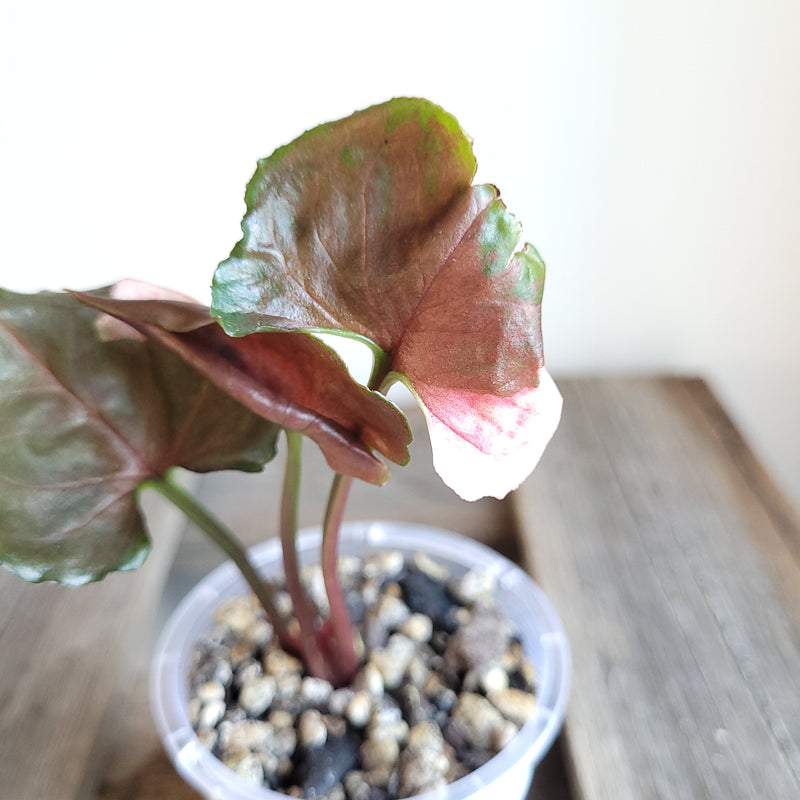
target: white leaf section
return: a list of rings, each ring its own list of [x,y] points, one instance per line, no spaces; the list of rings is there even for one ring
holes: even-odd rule
[[[540,370],[538,387],[523,390],[509,398],[454,392],[447,398],[447,404],[438,401],[436,413],[427,406],[417,390],[413,389],[425,414],[432,446],[434,467],[444,482],[462,498],[471,501],[490,496],[501,499],[523,482],[535,468],[558,425],[561,415],[562,399],[554,381],[546,370]]]

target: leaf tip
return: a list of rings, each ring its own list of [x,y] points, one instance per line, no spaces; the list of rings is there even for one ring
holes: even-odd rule
[[[518,487],[534,470],[559,424],[563,400],[555,383],[547,371],[541,369],[537,387],[527,388],[508,398],[480,395],[461,394],[453,397],[450,406],[452,416],[437,416],[419,399],[427,420],[433,453],[434,467],[444,482],[463,499],[472,501],[489,496],[501,499]]]

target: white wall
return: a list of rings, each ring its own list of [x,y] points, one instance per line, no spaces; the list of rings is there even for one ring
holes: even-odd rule
[[[448,108],[475,138],[480,180],[495,182],[550,265],[544,318],[549,365],[555,374],[646,371],[694,372],[706,375],[789,494],[800,502],[800,435],[796,418],[800,403],[800,269],[800,5],[794,0],[674,0],[668,4],[623,0],[555,2],[321,2],[107,2],[4,0],[0,5],[0,284],[16,290],[96,286],[130,274],[151,279],[207,299],[211,273],[239,236],[243,189],[257,159],[309,127],[395,95],[424,95]]]

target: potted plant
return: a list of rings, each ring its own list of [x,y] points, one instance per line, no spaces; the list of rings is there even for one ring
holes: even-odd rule
[[[337,560],[347,494],[354,478],[381,485],[389,476],[385,460],[405,464],[410,431],[401,411],[384,397],[394,382],[405,383],[424,410],[438,474],[464,499],[506,495],[532,471],[559,421],[561,397],[544,367],[540,320],[544,265],[532,245],[517,250],[520,229],[491,186],[471,185],[476,166],[470,141],[450,114],[424,100],[399,98],[309,131],[260,162],[247,190],[242,239],[215,273],[211,309],[174,292],[129,280],[95,292],[20,294],[0,292],[0,432],[5,443],[0,459],[0,562],[27,580],[82,584],[142,564],[150,544],[136,501],[139,493],[152,488],[177,505],[227,553],[263,607],[257,619],[271,649],[295,660],[304,676],[336,691],[368,678]],[[248,554],[229,530],[174,480],[174,469],[259,471],[274,456],[282,434],[286,444],[286,470],[279,514],[280,549],[271,545]],[[320,537],[296,532],[302,436],[317,442],[334,474]],[[354,381],[337,355],[312,334],[323,332],[356,338],[371,349],[374,367],[365,386]],[[312,598],[300,564],[318,546],[323,597]],[[456,544],[471,554],[461,572],[493,559],[488,552]],[[356,525],[345,537],[346,549],[371,537]],[[275,571],[278,560],[288,600],[262,572]],[[440,785],[442,776],[432,783],[400,788],[400,797]],[[222,598],[231,592],[231,577],[224,572],[216,589]],[[410,540],[435,542],[437,534],[415,532]],[[376,797],[363,787],[346,789],[348,796]],[[185,742],[171,752],[185,764]],[[549,741],[561,720],[547,719]],[[398,532],[410,559],[407,531]],[[439,568],[426,562],[427,578]]]

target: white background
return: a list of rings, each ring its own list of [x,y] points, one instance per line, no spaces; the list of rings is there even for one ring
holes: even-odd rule
[[[0,284],[16,290],[99,286],[124,276],[143,277],[206,299],[213,269],[238,239],[244,188],[257,159],[316,124],[397,95],[425,95],[455,114],[475,140],[480,180],[494,182],[549,265],[544,329],[549,367],[555,375],[671,371],[705,376],[789,495],[800,502],[800,314],[800,4],[795,0],[625,0],[545,2],[273,2],[117,2],[0,0]]]

